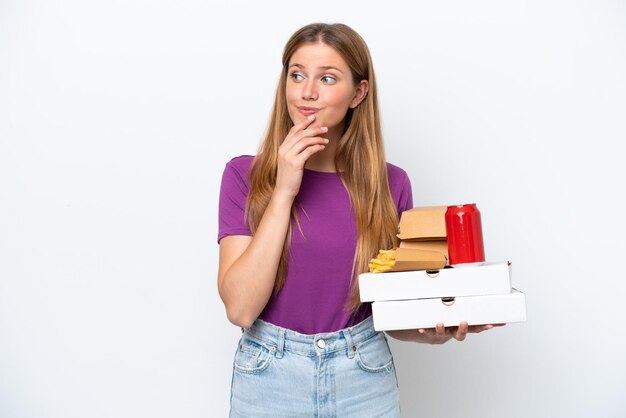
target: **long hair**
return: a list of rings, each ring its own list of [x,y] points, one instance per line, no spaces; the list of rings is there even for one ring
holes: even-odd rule
[[[360,104],[346,114],[344,129],[335,154],[335,166],[348,192],[355,215],[357,230],[357,242],[353,263],[351,293],[345,309],[355,312],[360,305],[357,275],[368,270],[368,262],[381,249],[397,246],[396,229],[398,222],[397,210],[390,192],[382,135],[374,70],[367,45],[357,32],[343,24],[330,24],[316,23],[305,26],[294,33],[285,46],[282,59],[283,66],[277,88],[270,120],[264,139],[249,171],[250,187],[246,207],[246,217],[252,232],[256,231],[269,202],[277,179],[277,160],[279,147],[293,125],[288,113],[285,94],[289,62],[295,51],[303,44],[321,42],[335,49],[343,58],[350,68],[355,86],[362,80],[368,80],[369,92]],[[278,293],[284,284],[287,272],[289,245],[293,231],[290,223],[274,286],[274,292]],[[295,203],[291,211],[293,218],[297,221]]]

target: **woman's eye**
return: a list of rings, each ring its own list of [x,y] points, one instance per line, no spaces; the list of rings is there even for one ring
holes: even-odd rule
[[[289,76],[295,81],[299,81],[303,80],[304,77],[301,74],[297,73],[293,73]]]
[[[324,76],[321,79],[323,83],[327,84],[331,84],[335,82],[337,80],[333,77],[328,75]]]

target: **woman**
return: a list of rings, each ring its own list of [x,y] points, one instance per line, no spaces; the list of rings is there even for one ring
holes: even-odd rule
[[[359,304],[357,276],[368,269],[368,262],[380,249],[395,247],[399,213],[412,207],[411,183],[403,170],[385,162],[374,72],[368,49],[362,38],[346,25],[311,24],[295,32],[284,47],[282,70],[267,133],[256,157],[244,156],[231,159],[224,172],[220,197],[220,254],[218,286],[229,320],[244,330],[235,356],[231,394],[231,416],[275,417],[280,416],[399,416],[399,392],[392,356],[384,333],[373,331],[370,304]],[[465,322],[456,327],[386,332],[389,336],[408,341],[441,343],[453,338],[463,340],[468,332],[479,332],[492,326],[470,327]]]

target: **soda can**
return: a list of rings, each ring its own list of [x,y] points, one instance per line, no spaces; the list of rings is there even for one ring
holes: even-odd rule
[[[454,266],[465,265],[471,263],[481,263],[485,261],[484,247],[482,231],[481,215],[476,205],[476,203],[459,205],[448,206],[445,215],[445,220],[448,245],[449,265]]]

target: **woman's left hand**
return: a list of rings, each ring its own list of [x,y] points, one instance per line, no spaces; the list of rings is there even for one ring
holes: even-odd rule
[[[463,341],[466,337],[468,333],[479,333],[497,327],[503,326],[506,324],[499,324],[477,325],[469,326],[467,322],[463,321],[459,326],[449,327],[445,327],[443,323],[438,323],[435,328],[425,328],[406,330],[386,331],[387,334],[393,338],[405,341],[413,341],[422,343],[437,344],[442,344],[453,338],[459,341]]]
[[[438,344],[442,344],[453,338],[459,341],[463,341],[466,337],[468,333],[479,333],[491,329],[495,326],[503,326],[504,324],[492,325],[494,324],[469,326],[467,322],[463,321],[459,326],[449,327],[444,327],[444,323],[438,323],[435,328],[421,328],[417,330],[418,334],[423,338],[425,343]]]

